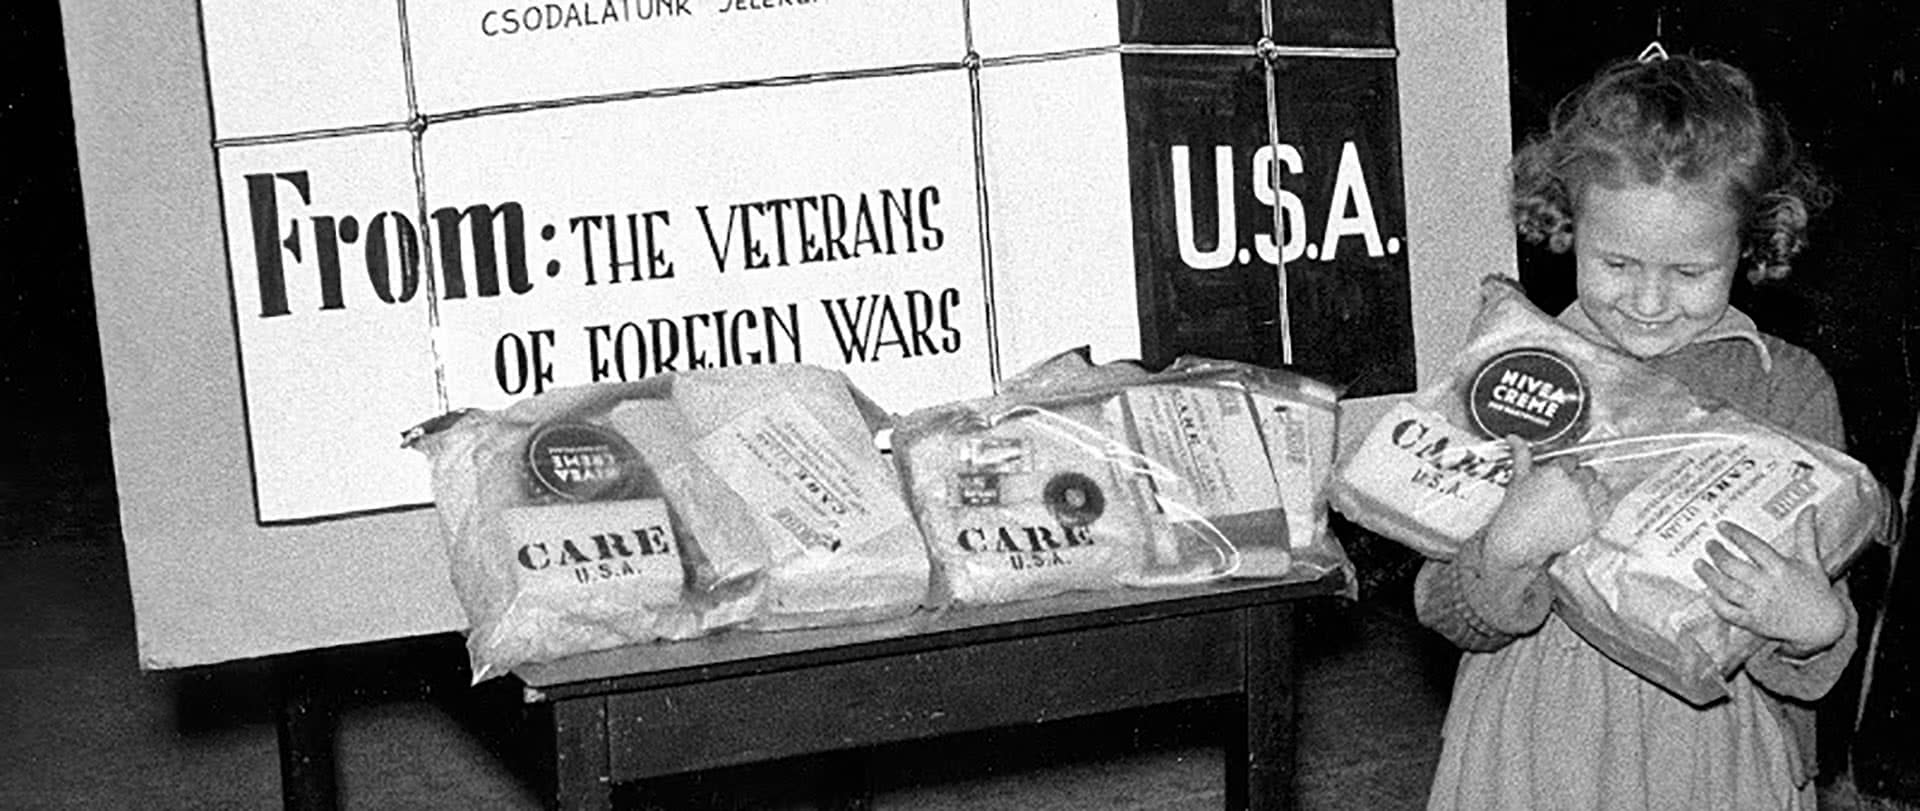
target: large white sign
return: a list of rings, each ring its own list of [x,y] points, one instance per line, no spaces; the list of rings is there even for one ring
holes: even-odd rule
[[[841,368],[891,411],[989,393],[998,380],[1061,350],[1088,345],[1097,360],[1201,354],[1297,368],[1366,396],[1408,390],[1462,335],[1479,275],[1512,268],[1511,235],[1504,224],[1505,78],[1502,8],[1460,0],[1192,4],[1175,0],[629,0],[475,2],[228,0],[62,1],[124,537],[144,667],[174,667],[462,627],[429,507],[425,461],[398,446],[402,430],[451,408],[497,406],[550,388],[715,366],[799,361]],[[1347,403],[1361,425],[1371,398]]]

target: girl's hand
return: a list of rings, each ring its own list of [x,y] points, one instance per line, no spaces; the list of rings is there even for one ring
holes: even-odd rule
[[[1487,564],[1506,569],[1541,568],[1554,556],[1583,542],[1595,529],[1585,491],[1595,478],[1589,470],[1576,472],[1569,460],[1535,468],[1530,447],[1517,437],[1509,436],[1505,439],[1513,455],[1514,475],[1505,497],[1489,524],[1484,550]]]
[[[1694,568],[1708,587],[1709,606],[1723,620],[1758,635],[1784,643],[1783,653],[1801,658],[1829,648],[1843,636],[1848,616],[1842,596],[1835,590],[1818,559],[1818,536],[1814,507],[1809,507],[1796,519],[1789,542],[1796,553],[1786,557],[1749,531],[1727,522],[1719,524],[1720,533],[1742,551],[1748,560],[1739,559],[1717,540],[1707,544],[1708,560],[1695,561]]]

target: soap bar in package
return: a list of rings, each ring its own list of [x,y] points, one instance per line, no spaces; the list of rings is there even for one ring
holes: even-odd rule
[[[629,402],[614,409],[609,420],[649,458],[670,501],[680,510],[705,564],[725,583],[750,576],[758,580],[751,612],[740,619],[750,628],[795,628],[879,619],[908,613],[924,603],[931,567],[894,470],[874,444],[874,432],[891,419],[857,394],[843,373],[799,364],[687,372],[672,379],[670,395],[662,400]]]

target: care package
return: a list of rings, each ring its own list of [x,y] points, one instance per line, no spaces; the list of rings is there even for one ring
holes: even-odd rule
[[[1539,464],[1565,457],[1597,474],[1586,494],[1596,525],[1595,533],[1548,566],[1558,615],[1583,638],[1622,664],[1688,701],[1703,705],[1726,695],[1725,681],[1762,645],[1760,639],[1719,619],[1708,606],[1705,585],[1693,570],[1723,520],[1743,527],[1788,556],[1800,551],[1792,527],[1802,510],[1817,506],[1818,559],[1832,577],[1886,527],[1890,502],[1868,469],[1846,454],[1748,415],[1714,399],[1693,394],[1680,382],[1574,332],[1534,308],[1512,281],[1489,276],[1469,338],[1447,373],[1388,412],[1341,466],[1332,488],[1332,505],[1359,524],[1435,558],[1450,559],[1462,542],[1484,528],[1506,494],[1513,464],[1502,436],[1515,435],[1529,443]]]
[[[775,629],[880,619],[913,611],[926,596],[930,566],[893,472],[872,441],[888,418],[837,372],[806,365],[732,367],[672,374],[632,383],[608,383],[559,389],[519,401],[504,409],[455,411],[410,430],[406,444],[427,454],[454,587],[469,621],[467,643],[476,683],[524,663],[645,641],[690,638],[728,627]]]
[[[1313,577],[1350,565],[1326,529],[1325,483],[1331,475],[1337,391],[1297,374],[1223,361],[1184,357],[1157,374],[1131,363],[1091,364],[1082,350],[1061,354],[1003,382],[994,397],[922,409],[899,420],[892,436],[893,453],[933,560],[936,601],[979,605],[1037,598],[1069,591],[1185,583],[1225,577]]]

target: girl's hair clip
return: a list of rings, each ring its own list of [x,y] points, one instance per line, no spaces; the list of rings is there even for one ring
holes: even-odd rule
[[[1638,62],[1643,63],[1668,60],[1669,56],[1667,52],[1657,39],[1651,42],[1642,50],[1637,58]]]

